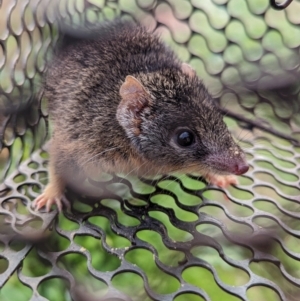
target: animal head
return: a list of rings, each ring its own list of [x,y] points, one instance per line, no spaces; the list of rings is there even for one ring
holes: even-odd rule
[[[144,158],[159,166],[164,166],[164,170],[170,172],[177,170],[204,173],[211,172],[219,174],[235,174],[239,175],[245,173],[248,169],[244,154],[240,147],[235,143],[224,122],[222,116],[209,93],[201,81],[196,75],[194,70],[188,64],[182,64],[180,68],[149,73],[139,74],[135,77],[128,75],[120,87],[121,101],[117,110],[117,119],[125,131],[132,144]]]

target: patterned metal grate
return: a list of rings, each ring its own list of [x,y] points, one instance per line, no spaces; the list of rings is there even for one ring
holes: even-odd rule
[[[300,46],[300,2],[295,0],[283,11],[273,10],[267,0],[175,0],[162,1],[148,0],[85,0],[61,1],[39,0],[3,0],[0,9],[0,83],[2,91],[0,101],[0,133],[1,137],[0,176],[3,181],[0,187],[0,278],[1,296],[7,301],[10,295],[21,300],[175,300],[300,300],[299,202],[300,148],[297,142],[300,130],[298,67]],[[159,32],[184,61],[188,61],[196,70],[219,101],[227,115],[226,120],[232,132],[245,149],[251,169],[246,175],[240,178],[240,185],[224,190],[209,185],[193,175],[178,175],[149,179],[106,175],[101,179],[88,179],[90,195],[80,196],[68,191],[68,198],[74,200],[72,211],[60,216],[55,212],[47,213],[33,212],[29,204],[47,182],[47,146],[41,147],[48,138],[47,103],[40,92],[40,80],[58,35],[54,24],[58,16],[75,23],[100,21],[122,15],[131,16]],[[93,197],[98,190],[102,197]],[[11,295],[13,291],[21,295]]]

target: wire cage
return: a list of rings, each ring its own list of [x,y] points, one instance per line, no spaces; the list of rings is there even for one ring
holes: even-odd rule
[[[3,0],[0,7],[0,129],[1,141],[0,164],[0,250],[0,299],[37,300],[217,300],[300,300],[300,222],[300,191],[299,187],[300,165],[300,147],[298,143],[300,131],[299,96],[300,2],[295,0],[287,7],[264,0],[71,0],[56,1],[44,0]],[[60,18],[73,24],[96,23],[118,16],[132,18],[158,33],[182,60],[191,64],[220,105],[225,120],[234,136],[246,152],[251,170],[239,178],[239,184],[224,190],[208,184],[196,175],[168,175],[150,179],[110,175],[100,180],[89,180],[91,195],[80,196],[68,190],[67,195],[72,202],[72,211],[59,215],[56,210],[49,213],[32,211],[30,204],[47,182],[47,141],[49,137],[47,102],[42,93],[41,79],[59,35],[56,22]],[[92,191],[98,189],[101,183],[101,197],[94,197]]]

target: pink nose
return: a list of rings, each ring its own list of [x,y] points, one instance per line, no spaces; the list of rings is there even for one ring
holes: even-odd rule
[[[235,174],[237,175],[241,175],[245,173],[249,170],[249,166],[247,164],[243,163],[244,164],[237,164],[235,167]]]

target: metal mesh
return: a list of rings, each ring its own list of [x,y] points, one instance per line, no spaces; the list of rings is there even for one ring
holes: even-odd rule
[[[4,179],[0,187],[0,249],[0,285],[3,294],[12,287],[12,281],[18,282],[16,287],[25,292],[31,300],[108,300],[222,300],[300,300],[299,207],[300,148],[296,143],[300,129],[298,72],[300,37],[300,2],[295,1],[283,11],[277,11],[270,7],[268,1],[215,0],[121,1],[82,1],[4,0],[0,8],[0,40],[1,130],[0,177]],[[40,148],[48,136],[47,105],[40,92],[40,78],[45,69],[46,61],[57,38],[55,21],[59,16],[73,23],[102,21],[119,15],[129,15],[153,29],[157,29],[182,60],[189,62],[219,100],[227,115],[226,120],[232,132],[244,148],[251,168],[245,176],[240,177],[240,184],[224,190],[206,184],[203,180],[191,175],[181,175],[149,179],[125,178],[119,175],[107,176],[100,180],[89,180],[91,195],[79,196],[68,190],[67,197],[73,201],[72,212],[58,217],[56,212],[47,213],[33,212],[29,205],[47,182],[47,151]],[[51,288],[58,290],[63,297],[55,299]],[[86,274],[80,275],[78,271],[86,266]],[[95,191],[100,191],[101,198],[93,197]],[[282,139],[286,135],[294,139]]]

